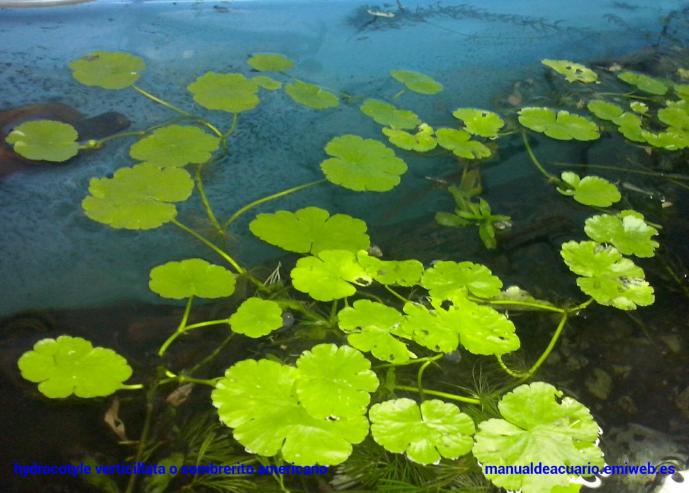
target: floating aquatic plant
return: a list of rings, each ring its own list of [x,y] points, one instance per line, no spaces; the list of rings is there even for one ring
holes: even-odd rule
[[[259,53],[251,56],[246,62],[254,69],[261,72],[269,71],[276,72],[285,72],[291,70],[294,65],[293,61],[281,54],[273,53]]]
[[[451,113],[454,117],[464,122],[464,129],[473,135],[493,139],[497,137],[500,130],[504,127],[505,123],[503,119],[497,114],[493,112],[484,110],[469,108],[460,108]]]
[[[604,178],[593,176],[588,176],[581,178],[578,174],[568,171],[561,174],[562,181],[567,184],[568,188],[561,187],[557,190],[564,195],[569,195],[576,201],[585,205],[599,207],[607,207],[617,202],[621,199],[621,195],[617,187]]]
[[[559,140],[575,140],[586,141],[595,140],[600,137],[599,130],[596,124],[582,116],[570,113],[564,110],[557,111],[551,108],[539,107],[522,108],[519,112],[519,122],[524,126],[534,131],[542,133],[549,137]]]
[[[540,62],[549,67],[561,75],[563,75],[568,82],[594,83],[598,80],[597,74],[592,70],[584,65],[566,60],[544,59]]]
[[[427,95],[432,95],[442,91],[444,86],[429,76],[418,72],[406,70],[395,70],[390,72],[391,76],[396,80],[404,84],[406,88],[414,92]]]
[[[437,147],[437,140],[434,135],[434,129],[427,124],[423,123],[418,127],[418,131],[414,134],[401,130],[386,127],[381,130],[388,138],[389,142],[399,148],[412,151],[421,152],[427,152]]]
[[[210,263],[202,259],[194,258],[180,261],[173,261],[153,268],[150,273],[149,289],[162,297],[173,299],[186,299],[192,296],[211,299],[216,298],[221,298],[229,296],[234,292],[236,280],[234,275],[224,267]]]
[[[231,327],[233,332],[245,335],[252,338],[259,338],[267,335],[283,326],[282,310],[277,302],[256,297],[250,297],[243,301],[236,311],[230,317],[228,321]]]
[[[36,120],[22,123],[13,129],[6,138],[6,142],[13,146],[14,151],[26,159],[54,162],[65,162],[79,153],[78,132],[71,125],[57,121],[45,120]]]
[[[379,124],[395,129],[412,129],[417,127],[421,122],[418,116],[414,113],[408,110],[402,110],[384,101],[369,98],[364,101],[360,108],[363,113],[370,117]]]
[[[668,90],[668,86],[663,82],[644,74],[628,71],[623,71],[618,74],[618,78],[642,91],[647,93],[661,96],[666,94]]]
[[[286,85],[284,89],[287,94],[297,103],[310,108],[321,110],[339,106],[339,100],[338,96],[329,91],[319,86],[298,80]]]
[[[207,109],[224,111],[232,113],[239,113],[251,110],[257,106],[260,102],[257,92],[259,86],[255,81],[237,73],[225,73],[207,72],[188,85],[188,89],[197,103]]]
[[[132,158],[161,167],[178,167],[193,163],[198,164],[208,162],[220,143],[218,138],[194,126],[171,125],[157,129],[150,135],[143,138],[131,146],[129,153]]]
[[[70,63],[69,66],[75,79],[85,85],[99,87],[106,89],[124,89],[136,83],[145,67],[145,63],[143,59],[137,56],[124,52],[94,51]]]
[[[476,159],[491,157],[491,152],[489,148],[480,141],[471,140],[471,136],[467,131],[448,128],[441,128],[436,130],[436,136],[438,144],[442,147],[453,152],[457,157],[461,157],[467,159]]]

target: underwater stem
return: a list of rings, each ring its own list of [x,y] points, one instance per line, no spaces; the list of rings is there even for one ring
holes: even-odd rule
[[[398,299],[404,303],[408,303],[411,301],[404,297],[388,285],[384,285],[384,288],[394,296]]]
[[[227,347],[234,337],[235,333],[231,332],[220,345],[203,359],[200,361],[189,370],[188,373],[193,375],[197,371],[217,357],[218,354]]]
[[[559,313],[563,313],[565,309],[550,305],[534,302],[514,300],[485,300],[477,298],[471,297],[469,299],[475,302],[498,306],[502,305],[507,306],[523,306],[533,308],[539,310],[550,311]]]
[[[473,404],[480,404],[481,402],[479,399],[475,398],[460,396],[455,394],[432,390],[424,389],[424,393],[426,394],[466,403]],[[398,390],[414,392],[418,392],[418,388],[410,386],[399,385],[395,385],[393,390]]]
[[[569,312],[564,312],[562,316],[560,321],[548,345],[545,350],[539,358],[529,370],[528,370],[524,379],[531,377],[540,367],[546,360],[554,348],[566,325],[569,316]]]
[[[420,400],[423,401],[424,399],[424,391],[422,382],[423,374],[428,367],[434,362],[439,359],[443,356],[443,354],[439,354],[435,356],[428,359],[419,367],[417,374],[417,386]]]
[[[185,332],[185,329],[190,312],[193,300],[193,296],[190,296],[187,302],[183,316],[177,328],[164,342],[161,346],[158,352],[158,356],[162,357],[170,345],[181,335]]]
[[[140,436],[134,463],[141,462],[146,445],[152,422],[153,416],[155,396],[159,382],[157,378],[146,394],[146,413],[143,428]],[[133,472],[129,479],[125,493],[134,493],[136,485],[137,476],[135,472]]]
[[[195,183],[204,209],[211,223],[222,238],[226,235],[225,231],[220,224],[211,207],[205,191],[201,172],[202,170],[203,164],[198,164],[196,168],[195,177]]]
[[[241,275],[245,274],[246,272],[232,257],[217,246],[195,231],[181,223],[175,219],[171,219],[171,223],[173,224],[194,237],[219,255],[225,260]]]
[[[87,140],[85,144],[80,145],[80,149],[99,149],[105,143],[109,141],[127,137],[132,136],[142,136],[147,134],[147,131],[127,131],[116,133],[106,137],[99,139],[95,139]]]
[[[545,170],[545,169],[535,155],[529,142],[528,137],[526,131],[522,130],[522,139],[524,143],[525,148],[532,162],[539,171],[547,178],[550,183],[556,184],[560,184],[561,180],[559,178]]]

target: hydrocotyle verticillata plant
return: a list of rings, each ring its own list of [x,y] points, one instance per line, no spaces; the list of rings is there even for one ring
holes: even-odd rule
[[[546,382],[532,381],[561,336],[569,320],[594,302],[626,311],[651,304],[655,297],[642,269],[626,256],[652,257],[656,250],[658,229],[639,212],[607,210],[590,217],[583,228],[590,240],[565,242],[560,252],[584,296],[566,307],[535,299],[516,287],[507,288],[488,266],[472,262],[441,260],[427,265],[415,259],[386,259],[372,255],[370,233],[364,220],[314,206],[256,214],[248,229],[264,242],[298,256],[286,280],[276,272],[267,283],[259,280],[220,241],[239,217],[259,206],[325,182],[355,192],[387,192],[399,184],[408,168],[403,156],[379,140],[346,133],[323,143],[322,180],[290,187],[249,203],[224,220],[217,216],[204,190],[204,167],[223,156],[243,114],[259,106],[264,91],[283,91],[288,98],[310,109],[325,111],[353,98],[286,74],[295,66],[286,56],[273,53],[252,54],[247,64],[261,75],[207,72],[186,87],[195,103],[205,110],[226,113],[227,128],[219,128],[202,115],[180,108],[136,84],[145,66],[141,58],[124,53],[93,52],[69,65],[78,81],[101,89],[132,90],[180,115],[176,122],[139,131],[128,155],[139,163],[118,169],[110,178],[92,178],[81,208],[90,219],[116,229],[142,230],[173,226],[199,241],[222,265],[201,258],[175,259],[150,269],[149,289],[161,297],[186,303],[181,321],[159,348],[161,373],[147,379],[116,352],[67,335],[40,341],[17,362],[24,379],[37,383],[39,392],[50,398],[107,396],[120,391],[146,390],[149,404],[160,387],[190,383],[211,386],[210,401],[238,444],[262,461],[303,465],[341,465],[368,436],[385,450],[427,466],[471,454],[484,466],[516,466],[538,461],[545,464],[602,465],[598,426],[586,407]],[[455,212],[438,214],[437,221],[448,226],[476,225],[486,247],[496,247],[495,229],[511,219],[494,213],[480,196],[479,161],[491,157],[505,125],[514,134],[518,126],[557,140],[593,141],[601,135],[599,126],[587,117],[552,108],[524,107],[512,122],[489,110],[461,107],[453,112],[459,128],[435,128],[413,113],[384,100],[367,98],[359,108],[379,125],[391,144],[405,151],[427,152],[437,146],[455,157],[462,166],[462,183],[451,190],[457,205]],[[256,357],[236,362],[215,378],[197,378],[194,369],[169,368],[164,355],[189,332],[214,327],[235,338],[262,339],[290,329],[284,318],[288,312],[322,339],[295,355]],[[494,359],[515,384],[495,397],[498,413],[490,419],[480,418],[486,396],[427,388],[423,378],[427,367],[456,352]],[[37,125],[16,128],[7,139],[19,154],[57,161],[69,159],[81,148],[70,128],[39,121]],[[606,209],[622,198],[617,185],[597,176],[580,177],[570,170],[557,177],[538,161],[523,129],[524,147],[537,169],[561,192],[582,205]],[[556,318],[551,338],[541,355],[524,372],[511,369],[505,360],[520,348],[519,327],[508,317],[507,308],[549,313]],[[497,486],[529,493],[579,492],[580,474],[485,474]],[[195,193],[218,237],[209,237],[179,220],[181,206]],[[232,299],[235,308],[221,318],[190,323],[195,299]],[[428,96],[440,92],[444,86],[430,77],[414,71],[396,70],[390,74],[408,89]],[[594,71],[568,61],[544,60],[547,65],[573,83],[595,83]],[[595,117],[615,120],[625,113],[604,101],[588,103]],[[687,129],[679,102],[660,115],[676,132]],[[147,429],[138,443],[134,459],[141,460],[149,438]],[[412,382],[395,370],[418,365]],[[238,279],[249,287],[241,298],[235,293]],[[648,90],[650,82],[637,78],[634,83]],[[137,479],[133,475],[126,491],[133,492]],[[127,383],[131,377],[148,383]]]

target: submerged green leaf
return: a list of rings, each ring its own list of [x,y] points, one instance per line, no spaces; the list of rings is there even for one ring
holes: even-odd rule
[[[233,73],[219,73],[208,71],[186,87],[193,96],[195,102],[207,109],[223,111],[233,113],[238,113],[250,110],[256,107],[260,101],[257,94],[259,85],[256,81],[248,79],[243,74]]]
[[[324,250],[313,256],[301,258],[291,272],[291,276],[294,288],[307,294],[318,301],[330,301],[353,295],[356,291],[355,285],[366,286],[373,282],[370,274],[357,262],[355,253],[344,250]]]
[[[119,169],[112,178],[92,178],[89,185],[90,194],[82,202],[82,207],[89,219],[106,224],[114,228],[135,229],[150,229],[158,227],[175,218],[177,213],[174,203],[186,200],[193,190],[193,181],[187,171],[181,168],[168,168],[162,169],[146,162],[132,167]]]
[[[540,62],[549,67],[565,77],[566,80],[571,83],[573,82],[592,83],[598,80],[597,74],[589,68],[581,64],[572,62],[568,60],[562,60],[544,59]]]
[[[221,421],[233,429],[234,438],[252,453],[270,457],[280,453],[285,461],[303,466],[311,466],[315,464],[332,465],[344,462],[352,452],[352,444],[360,443],[368,433],[368,422],[365,416],[359,415],[334,420],[312,417],[300,403],[296,389],[297,380],[303,373],[295,368],[265,359],[257,361],[249,359],[241,361],[230,367],[218,382],[211,395],[213,405],[217,408]],[[312,397],[325,401],[330,398],[329,393],[320,393]]]
[[[24,353],[18,360],[18,366],[24,379],[38,384],[38,390],[48,398],[63,398],[74,394],[78,397],[86,398],[107,396],[117,391],[132,374],[132,370],[124,358],[111,349],[99,347],[94,348],[90,342],[82,338],[63,335],[55,339],[43,339],[35,343],[33,350]]]
[[[234,293],[236,280],[234,275],[228,270],[221,266],[213,264],[199,258],[193,258],[180,261],[171,261],[153,268],[150,273],[149,288],[162,297],[172,299],[185,299],[193,296],[210,299],[227,297]]]
[[[558,111],[550,108],[542,107],[526,107],[519,110],[519,122],[524,126],[534,131],[542,133],[549,137],[559,140],[573,140],[586,141],[595,140],[600,137],[599,130],[596,124],[582,116],[576,114],[572,114],[564,110]]]
[[[285,92],[297,103],[307,107],[320,110],[335,107],[339,105],[339,100],[336,95],[318,86],[298,80],[297,80],[285,86]]]
[[[368,98],[364,101],[360,108],[362,112],[381,125],[390,127],[394,129],[412,129],[417,127],[421,122],[418,116],[411,111],[399,109],[393,105],[381,100],[373,99]]]
[[[219,144],[219,139],[194,126],[170,125],[156,129],[152,134],[141,139],[130,147],[129,153],[132,158],[147,162],[162,167],[178,167],[193,163],[197,164],[208,162]]]
[[[500,279],[494,275],[486,266],[469,262],[439,261],[434,263],[432,267],[426,270],[421,283],[423,287],[427,289],[433,298],[443,300],[450,300],[458,296],[462,297],[469,293],[480,298],[490,298],[498,295],[503,285]]]
[[[423,122],[419,127],[418,133],[412,134],[403,130],[398,130],[385,127],[381,131],[387,136],[390,143],[402,149],[411,150],[418,152],[427,152],[433,149],[437,146],[437,141],[435,137],[433,128]]]
[[[640,257],[652,257],[659,244],[651,238],[658,234],[657,230],[646,223],[642,214],[632,210],[624,210],[615,215],[607,214],[593,216],[587,219],[585,225],[585,232],[593,240],[600,243],[610,243],[624,255],[634,255]]]
[[[395,363],[403,363],[416,356],[407,347],[405,343],[394,337],[407,338],[406,334],[400,330],[400,325],[403,319],[402,314],[393,308],[380,303],[367,300],[356,300],[352,307],[347,307],[341,310],[338,314],[339,327],[346,333],[349,344],[361,351],[370,352],[378,359]]]
[[[374,440],[388,451],[396,453],[405,453],[410,460],[424,465],[438,463],[441,457],[455,459],[471,451],[475,429],[474,421],[467,415],[461,412],[457,406],[434,399],[424,401],[419,405],[411,399],[403,398],[375,404],[370,410],[371,430]]]
[[[65,162],[79,153],[78,134],[74,127],[66,123],[49,120],[34,120],[22,123],[13,129],[5,139],[8,144],[12,145],[15,152],[26,159],[54,162]]]
[[[467,159],[476,159],[491,157],[491,151],[487,146],[480,142],[471,140],[471,136],[467,131],[448,128],[441,128],[436,130],[437,143],[442,147],[453,152],[454,155]]]
[[[532,464],[585,466],[594,465],[602,468],[604,464],[603,455],[597,444],[601,430],[586,407],[572,398],[563,397],[563,393],[547,383],[537,382],[520,386],[503,397],[498,405],[502,419],[489,419],[480,423],[472,453],[486,470],[486,466],[520,466]],[[507,474],[483,472],[496,486],[509,490],[527,493],[550,493],[554,491],[570,491],[571,481],[580,477],[576,475],[556,474]]]
[[[320,344],[302,353],[296,363],[299,373],[296,389],[301,404],[312,417],[334,421],[346,418],[354,418],[365,413],[370,401],[370,393],[378,389],[379,381],[374,372],[370,370],[370,362],[357,350],[348,346],[339,347],[333,344]]]
[[[266,300],[256,297],[250,297],[243,301],[236,311],[229,317],[229,323],[233,332],[245,335],[251,338],[259,338],[269,334],[283,326],[282,310],[277,302],[270,300]]]
[[[469,108],[460,108],[451,113],[454,117],[464,122],[466,131],[474,135],[493,139],[497,137],[500,130],[505,124],[504,120],[497,114],[493,112],[485,110]]]
[[[281,72],[285,72],[291,70],[294,65],[293,61],[281,54],[269,53],[259,53],[251,56],[246,62],[254,69],[262,72],[266,71]]]
[[[587,103],[587,109],[600,119],[612,121],[622,115],[624,111],[621,107],[616,104],[601,100],[592,100]]]
[[[337,249],[342,250],[349,250],[355,252],[368,249],[370,242],[365,221],[343,214],[336,214],[331,217],[326,210],[316,207],[306,207],[295,212],[283,211],[259,214],[250,224],[249,228],[253,234],[266,242],[291,252],[316,254],[321,251]]]
[[[564,195],[572,196],[575,201],[585,205],[597,207],[607,207],[621,200],[621,195],[617,187],[605,179],[597,176],[587,176],[582,179],[576,173],[567,171],[561,174],[562,180],[569,185],[570,188],[559,187],[558,191]]]
[[[328,181],[354,191],[375,191],[382,192],[390,190],[399,184],[401,175],[407,171],[407,166],[404,161],[397,157],[393,150],[376,140],[363,138],[355,135],[347,134],[331,139],[325,147],[326,153],[333,157],[322,162],[321,167]]]
[[[99,87],[107,89],[122,89],[133,85],[139,78],[141,73],[145,68],[145,63],[142,58],[128,53],[122,52],[95,51],[71,62],[69,66],[75,79],[85,85]]]
[[[644,74],[628,71],[618,73],[618,78],[623,81],[638,88],[640,90],[644,92],[656,95],[663,95],[667,93],[669,87],[663,82]]]
[[[407,89],[421,94],[432,95],[442,91],[444,86],[432,78],[424,74],[418,72],[405,70],[395,70],[390,72],[391,76],[398,81],[405,85]]]

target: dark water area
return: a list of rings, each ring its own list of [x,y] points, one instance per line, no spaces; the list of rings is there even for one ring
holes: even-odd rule
[[[384,194],[360,194],[332,186],[317,186],[263,205],[238,220],[220,244],[262,281],[278,273],[286,282],[298,258],[252,237],[247,226],[256,213],[315,206],[365,219],[373,245],[388,259],[417,259],[427,267],[439,260],[483,263],[508,286],[517,286],[557,306],[575,306],[585,299],[560,254],[563,242],[586,240],[584,221],[599,211],[564,196],[532,165],[517,120],[519,108],[530,106],[562,108],[582,114],[595,91],[571,84],[539,63],[542,58],[574,60],[596,70],[617,104],[627,103],[616,75],[621,68],[677,80],[677,68],[689,69],[689,5],[684,2],[533,2],[528,11],[512,0],[479,3],[423,2],[412,4],[245,2],[104,2],[51,9],[0,9],[0,123],[12,126],[13,109],[39,104],[42,114],[80,125],[96,139],[124,129],[139,130],[170,118],[168,110],[129,90],[105,92],[77,84],[66,65],[91,50],[127,51],[143,57],[148,65],[140,85],[186,109],[193,105],[186,86],[206,70],[249,72],[243,62],[254,52],[280,52],[295,60],[297,77],[360,98],[323,112],[297,106],[280,92],[263,95],[260,107],[240,116],[226,155],[203,175],[208,199],[223,218],[259,197],[321,178],[323,147],[333,137],[347,132],[387,142],[378,125],[359,112],[359,100],[378,96],[417,113],[436,127],[457,127],[452,111],[461,106],[492,110],[514,124],[497,141],[486,141],[493,155],[475,168],[439,148],[426,154],[395,149],[410,167],[397,188]],[[80,208],[91,177],[112,175],[118,168],[131,165],[128,142],[117,141],[60,165],[26,165],[4,150],[0,157],[0,419],[7,427],[0,442],[0,491],[66,493],[105,491],[141,492],[186,491],[383,491],[388,492],[501,491],[484,478],[472,456],[425,467],[383,450],[369,436],[344,465],[334,466],[326,477],[288,478],[284,487],[272,478],[233,477],[224,482],[179,478],[159,484],[148,478],[127,489],[131,477],[121,476],[97,484],[69,477],[21,478],[12,472],[12,464],[131,463],[137,455],[149,462],[259,463],[217,418],[207,385],[166,383],[149,393],[124,389],[115,397],[47,399],[20,375],[16,361],[38,341],[68,333],[122,354],[135,371],[130,381],[154,386],[165,380],[164,369],[191,372],[196,379],[213,379],[240,360],[267,358],[292,364],[302,352],[321,342],[344,343],[342,333],[310,323],[297,308],[283,311],[283,327],[262,339],[230,337],[226,326],[194,331],[181,337],[161,359],[157,351],[184,317],[185,303],[161,299],[147,288],[150,268],[170,260],[200,256],[215,263],[219,259],[193,238],[168,225],[151,231],[116,230],[90,220]],[[634,260],[655,290],[655,304],[630,311],[594,304],[569,318],[564,333],[536,375],[586,406],[603,431],[600,441],[607,464],[675,463],[684,470],[689,463],[689,178],[687,149],[667,153],[628,141],[608,125],[598,141],[558,141],[533,132],[528,136],[533,152],[554,176],[565,170],[606,178],[623,192],[618,209],[635,209],[662,227],[656,256]],[[451,352],[425,370],[424,380],[436,390],[489,396],[481,409],[470,411],[475,421],[498,417],[497,396],[517,385],[494,359],[461,351]],[[435,213],[452,211],[456,204],[447,189],[468,169],[480,170],[481,195],[496,214],[510,216],[496,231],[497,248],[487,249],[474,226],[451,228],[437,224]],[[543,352],[559,320],[557,313],[509,308],[507,314],[517,327],[522,349],[504,357],[509,367],[525,372]],[[256,288],[241,277],[231,299],[197,301],[188,324],[227,318]],[[446,90],[432,97],[399,90],[387,72],[397,68],[418,70],[442,82]],[[667,477],[606,479],[596,491],[671,493],[687,490],[667,488]],[[191,226],[212,238],[213,229],[196,194],[178,210]],[[397,369],[397,381],[415,382],[417,366]],[[211,123],[225,129],[230,121],[216,112],[207,117]],[[420,287],[404,290],[409,299],[424,300]],[[390,295],[380,285],[371,290],[371,300]],[[149,440],[142,451],[136,442],[145,429]]]

